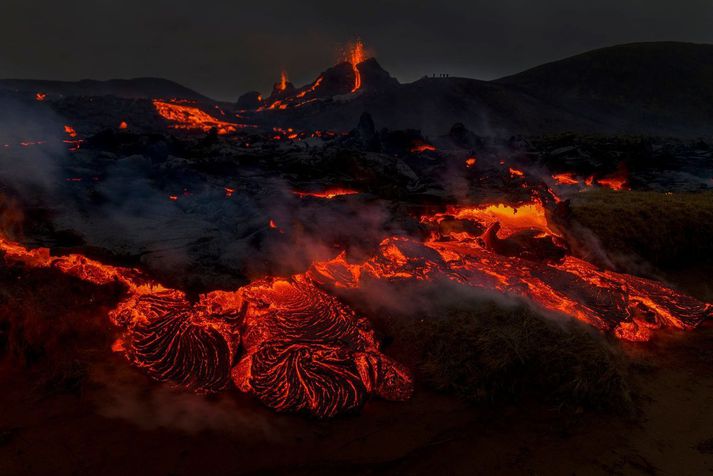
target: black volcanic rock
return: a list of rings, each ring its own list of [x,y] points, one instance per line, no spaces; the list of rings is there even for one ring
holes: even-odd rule
[[[380,150],[380,142],[373,119],[369,113],[364,112],[361,116],[356,129],[352,131],[352,136],[359,140],[361,147],[368,151],[372,151],[375,152]]]
[[[448,137],[452,143],[454,145],[461,148],[466,148],[481,147],[483,144],[483,140],[471,131],[467,129],[463,123],[456,123],[451,128]]]
[[[395,86],[399,85],[398,80],[390,75],[387,71],[382,68],[375,58],[370,58],[357,65],[361,75],[362,87],[365,91],[382,91]]]
[[[253,110],[258,108],[261,104],[262,99],[260,93],[256,91],[250,91],[240,96],[236,104],[238,109],[245,110]]]
[[[280,99],[293,96],[296,90],[295,86],[291,82],[287,82],[283,90],[280,83],[275,83],[272,90],[271,94],[268,99],[268,102],[274,101]]]
[[[321,98],[347,94],[352,91],[355,83],[355,78],[353,68],[351,64],[347,62],[343,62],[324,71],[320,76],[322,79],[319,86],[315,91],[314,96]]]

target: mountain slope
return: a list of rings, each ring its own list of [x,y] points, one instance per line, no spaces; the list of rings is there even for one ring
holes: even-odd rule
[[[104,81],[89,80],[73,81],[59,81],[16,79],[10,79],[0,80],[0,89],[7,89],[16,91],[41,92],[54,96],[103,96],[110,95],[129,99],[144,98],[176,98],[209,101],[208,98],[188,88],[169,80],[158,78],[137,78],[133,79],[115,79]]]
[[[392,83],[386,88],[361,91],[354,95],[306,105],[298,110],[271,111],[266,120],[293,127],[345,129],[355,124],[362,112],[370,112],[378,127],[420,129],[429,134],[444,133],[454,122],[461,122],[476,133],[485,135],[543,134],[564,132],[667,135],[686,137],[713,135],[713,46],[666,42],[623,45],[596,50],[542,66],[508,77],[493,81],[481,81],[463,78],[425,78],[409,84]]]
[[[548,103],[607,125],[607,129],[623,131],[643,131],[684,135],[711,134],[713,118],[713,45],[671,42],[657,42],[620,45],[596,50],[537,67],[499,80],[494,83],[524,91]]]

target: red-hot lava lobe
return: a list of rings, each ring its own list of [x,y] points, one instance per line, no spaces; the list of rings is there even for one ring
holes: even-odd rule
[[[270,278],[254,282],[241,290],[247,305],[242,341],[245,353],[233,371],[234,382],[241,390],[255,394],[263,403],[277,410],[304,410],[319,417],[332,416],[359,407],[367,394],[375,393],[384,398],[406,400],[412,392],[412,380],[407,370],[382,354],[368,322],[332,296],[320,289],[305,275],[297,275],[290,279]]]
[[[35,95],[35,99],[40,102],[45,101],[46,97],[47,99],[47,94],[42,92],[37,92]]]
[[[197,107],[174,103],[155,99],[153,105],[160,116],[170,123],[170,127],[179,130],[199,130],[205,132],[215,129],[219,135],[226,135],[234,132],[239,128],[244,127],[244,125],[226,122],[215,118]]]
[[[224,388],[232,380],[239,389],[253,394],[266,405],[278,411],[306,412],[318,417],[328,417],[360,407],[371,393],[392,400],[407,400],[412,392],[412,379],[407,369],[382,354],[368,321],[316,285],[306,274],[258,280],[233,292],[216,291],[201,295],[197,302],[190,302],[184,293],[168,288],[148,279],[137,270],[110,266],[76,255],[52,257],[47,249],[29,250],[15,243],[0,239],[0,247],[7,262],[21,262],[30,267],[57,269],[68,275],[99,285],[118,283],[126,289],[125,297],[109,314],[109,320],[120,329],[121,335],[112,348],[123,353],[130,362],[157,380],[170,382],[198,392],[215,392]]]

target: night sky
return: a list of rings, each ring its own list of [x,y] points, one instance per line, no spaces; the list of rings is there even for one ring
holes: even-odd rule
[[[707,0],[604,0],[583,3],[570,0],[539,2],[528,0],[479,1],[362,0],[357,2],[309,0],[295,1],[227,1],[205,0],[198,2],[158,0],[3,0],[0,9],[0,77],[75,80],[84,78],[101,79],[152,76],[169,78],[218,99],[232,100],[249,89],[268,91],[283,67],[297,86],[312,80],[321,71],[337,61],[341,46],[358,35],[386,69],[405,83],[427,74],[445,72],[454,75],[490,79],[510,74],[546,62],[599,47],[628,42],[674,40],[713,44],[713,1]]]

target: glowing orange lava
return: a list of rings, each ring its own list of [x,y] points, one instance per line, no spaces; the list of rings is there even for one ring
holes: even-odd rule
[[[128,123],[125,121],[121,121],[119,125],[119,129],[124,130],[126,130],[128,127]]]
[[[558,235],[550,229],[548,225],[544,206],[539,201],[516,206],[501,204],[495,204],[484,206],[465,207],[461,206],[452,206],[447,208],[446,212],[427,215],[420,219],[425,223],[437,223],[448,217],[460,220],[468,220],[477,222],[487,227],[497,222],[501,227],[501,235],[507,236],[524,229],[537,229],[554,236]]]
[[[294,191],[293,193],[301,198],[309,197],[318,198],[332,199],[341,196],[355,195],[361,193],[355,190],[343,188],[333,188],[331,189],[327,189],[323,191],[315,192]]]
[[[363,42],[361,40],[357,40],[349,47],[348,54],[348,62],[351,64],[355,78],[354,88],[350,91],[353,93],[360,89],[362,85],[361,73],[359,70],[358,65],[366,60],[366,54]]]
[[[452,206],[444,213],[424,214],[419,221],[432,232],[427,240],[398,235],[384,239],[373,256],[359,263],[349,263],[344,252],[330,260],[314,262],[307,272],[284,278],[264,277],[234,291],[213,291],[190,301],[183,292],[162,286],[135,269],[109,266],[80,255],[52,256],[47,249],[29,249],[0,237],[0,248],[6,262],[20,262],[35,268],[50,268],[98,285],[118,284],[126,290],[124,296],[107,317],[121,332],[112,348],[156,380],[170,382],[198,392],[217,392],[232,383],[240,390],[248,392],[275,410],[307,412],[318,417],[329,417],[358,408],[370,394],[393,400],[408,400],[414,387],[409,371],[382,353],[368,321],[330,293],[335,288],[359,288],[363,283],[447,279],[462,285],[527,299],[540,308],[567,315],[626,340],[648,340],[657,328],[691,329],[713,315],[713,307],[651,280],[600,269],[590,263],[555,251],[566,252],[548,225],[544,205],[535,202],[518,205]],[[480,231],[500,224],[505,236],[488,241]],[[453,220],[469,223],[469,227],[452,227]],[[278,227],[273,220],[268,220],[271,228]]]
[[[208,132],[213,129],[217,130],[218,134],[223,135],[235,132],[239,128],[244,126],[219,120],[196,107],[176,104],[155,99],[153,104],[157,112],[166,120],[170,122],[170,127],[175,129],[184,130],[199,130],[204,132]]]
[[[221,391],[232,382],[239,390],[251,393],[267,406],[278,411],[306,412],[317,417],[330,417],[359,408],[370,394],[389,400],[407,400],[413,392],[412,377],[407,369],[383,354],[368,321],[320,288],[305,274],[284,278],[268,278],[257,280],[235,291],[216,291],[201,295],[196,302],[189,301],[184,293],[168,288],[148,279],[135,269],[108,266],[80,255],[53,257],[47,249],[30,250],[0,237],[0,249],[7,263],[22,263],[33,268],[52,268],[74,277],[99,285],[118,284],[125,289],[124,297],[107,317],[122,332],[111,347],[156,380],[170,382],[201,393]]]
[[[65,125],[64,128],[65,133],[70,137],[72,138],[76,138],[77,137],[77,133],[74,128],[68,125]]]
[[[40,101],[40,102],[45,100],[47,96],[47,94],[42,92],[37,92],[35,95],[35,97],[36,101]]]
[[[321,76],[317,78],[317,79],[311,86],[297,94],[296,98],[302,98],[308,94],[315,91],[321,84],[322,83],[324,78]]]
[[[621,191],[626,189],[627,179],[623,177],[612,176],[610,177],[602,178],[597,180],[597,183],[602,186],[610,189],[616,191]]]
[[[466,167],[470,168],[476,165],[477,161],[478,160],[474,157],[470,157],[465,160]]]
[[[286,72],[284,70],[282,71],[281,72],[280,81],[278,84],[278,90],[283,92],[287,90],[288,77]]]
[[[509,173],[512,178],[518,177],[522,177],[524,176],[524,172],[518,169],[516,169],[511,167],[507,170],[509,170]]]
[[[551,176],[558,184],[563,185],[578,185],[579,181],[573,173],[563,173],[559,174],[555,174]]]
[[[412,146],[410,150],[413,153],[420,153],[428,151],[437,151],[436,147],[430,144],[424,142],[420,142]]]

